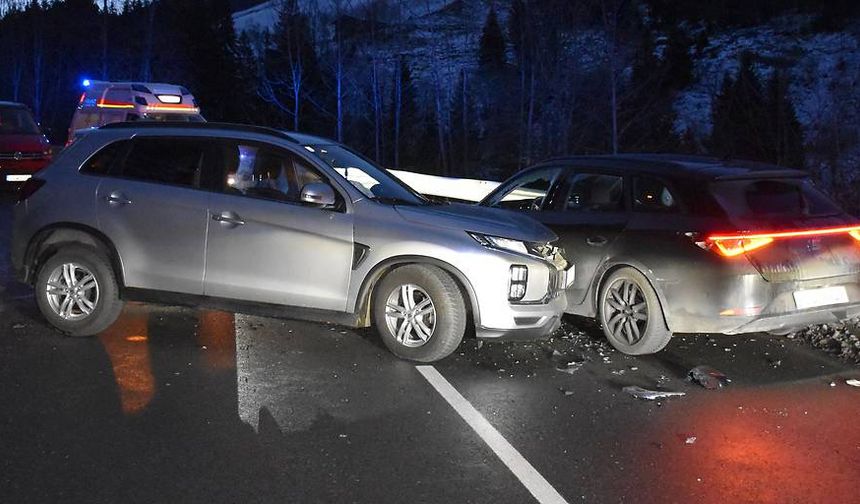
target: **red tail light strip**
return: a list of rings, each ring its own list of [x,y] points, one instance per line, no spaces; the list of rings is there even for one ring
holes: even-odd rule
[[[848,234],[860,242],[860,226],[847,227],[827,228],[791,231],[785,231],[766,233],[752,233],[728,235],[713,235],[708,237],[706,241],[696,243],[703,248],[709,248],[726,257],[735,257],[750,251],[764,247],[778,239],[841,234]]]
[[[848,227],[826,228],[806,230],[759,233],[738,234],[730,235],[714,235],[707,238],[712,241],[723,240],[734,240],[768,238],[774,239],[837,234],[842,234],[847,233],[856,238],[860,233],[860,225]]]
[[[132,109],[136,106],[132,103],[122,102],[116,102],[102,99],[97,102],[97,107],[102,108],[109,108],[128,109]]]

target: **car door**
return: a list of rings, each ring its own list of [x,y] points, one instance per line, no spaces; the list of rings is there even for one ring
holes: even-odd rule
[[[558,234],[560,245],[564,250],[566,256],[574,265],[574,279],[567,289],[568,302],[572,305],[581,304],[584,300],[599,268],[612,253],[614,243],[629,221],[626,177],[619,173],[586,167],[572,167],[566,173],[562,182],[558,185],[550,206],[540,212],[539,220]]]
[[[272,145],[241,141],[224,140],[220,143],[222,166],[216,180],[209,208],[209,229],[206,257],[205,294],[211,296],[310,308],[345,311],[350,279],[353,249],[353,215],[347,211],[345,198],[338,193],[339,202],[334,208],[322,208],[301,203],[300,198],[302,186],[312,182],[331,182],[321,172],[295,153]]]
[[[128,142],[128,147],[121,161],[112,167],[108,177],[104,178],[97,189],[97,214],[99,228],[113,243],[122,261],[125,286],[131,287],[202,295],[209,192],[199,190],[200,171],[206,148],[206,140],[189,137],[138,136]]]

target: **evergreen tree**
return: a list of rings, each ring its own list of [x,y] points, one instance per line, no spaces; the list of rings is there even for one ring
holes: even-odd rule
[[[715,97],[712,108],[713,128],[710,144],[713,153],[720,156],[740,158],[761,161],[770,161],[766,142],[762,140],[767,130],[768,113],[767,106],[759,79],[753,67],[753,57],[751,53],[745,52],[741,57],[740,66],[736,79],[726,76],[719,94]]]
[[[480,40],[479,53],[479,66],[483,69],[491,71],[500,71],[506,66],[506,43],[505,38],[496,14],[495,9],[491,9],[485,22]]]
[[[764,89],[753,68],[751,54],[743,54],[737,79],[725,78],[720,94],[715,98],[713,106],[713,131],[710,144],[712,152],[721,156],[747,159],[804,169],[803,133],[787,91],[788,83],[785,73],[776,70]]]
[[[299,8],[297,0],[289,0],[281,6],[278,21],[272,35],[271,48],[266,51],[264,66],[263,95],[268,102],[274,105],[287,117],[292,128],[316,131],[322,130],[317,112],[314,108],[315,96],[322,88],[322,77],[309,19]]]
[[[453,171],[455,175],[468,175],[473,173],[477,161],[478,143],[478,138],[475,126],[475,121],[477,114],[474,103],[474,94],[472,78],[464,67],[460,72],[457,84],[452,97],[451,110],[451,150]]]
[[[414,166],[421,161],[422,155],[417,149],[421,117],[416,98],[416,91],[409,62],[405,56],[400,56],[394,77],[396,81],[392,87],[391,110],[389,117],[389,123],[393,146],[391,150],[391,165],[396,168]]]
[[[681,29],[675,28],[668,33],[668,41],[665,51],[663,64],[665,76],[665,84],[668,89],[679,90],[684,88],[691,84],[693,79],[693,63],[690,54],[690,50],[692,42],[685,32]]]
[[[769,116],[767,123],[770,127],[768,138],[772,141],[768,160],[780,166],[804,169],[805,165],[803,132],[795,112],[793,104],[788,94],[788,78],[783,72],[774,72],[767,85],[767,105]]]
[[[512,0],[508,22],[508,35],[512,43],[515,59],[517,66],[525,65],[530,56],[531,42],[531,32],[528,20],[527,6],[524,0]]]

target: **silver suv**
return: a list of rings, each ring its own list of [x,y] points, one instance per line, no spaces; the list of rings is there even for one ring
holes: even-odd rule
[[[426,362],[444,358],[456,348],[470,326],[480,338],[531,338],[547,336],[558,327],[565,305],[566,263],[553,244],[557,236],[534,220],[508,211],[453,204],[433,204],[348,147],[321,138],[249,126],[218,124],[117,123],[98,129],[64,150],[52,164],[23,187],[15,211],[12,262],[19,279],[34,285],[39,308],[51,325],[72,336],[92,335],[106,329],[119,316],[123,299],[210,306],[235,311],[339,323],[354,327],[375,326],[391,352],[403,358]]]

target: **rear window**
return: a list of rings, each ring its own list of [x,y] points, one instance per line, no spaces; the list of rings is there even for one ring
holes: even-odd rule
[[[712,194],[729,216],[742,219],[761,217],[811,217],[841,214],[842,210],[824,194],[816,189],[810,179],[794,178],[784,179],[764,179],[720,181],[712,184]]]
[[[0,134],[38,134],[39,130],[29,111],[22,107],[0,107]]]

